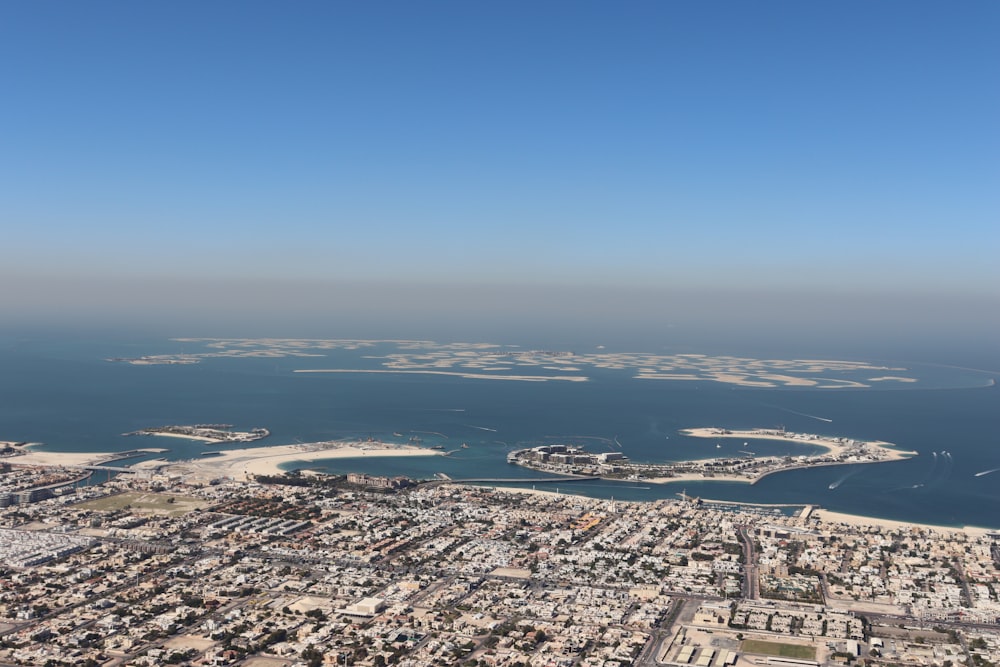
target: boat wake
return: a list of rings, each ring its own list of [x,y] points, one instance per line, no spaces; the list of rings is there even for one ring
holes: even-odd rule
[[[849,478],[857,474],[861,470],[852,470],[846,474],[836,480],[830,484],[828,488],[831,490],[837,489],[841,484]]]
[[[985,470],[974,474],[974,477],[980,477],[984,476],[1000,471],[1000,468],[995,468],[993,469]]]
[[[766,403],[761,403],[764,405],[793,414],[829,423],[833,423],[832,419],[822,417],[806,413],[804,413],[780,406]]]
[[[951,453],[945,449],[939,452],[932,452],[932,464],[930,470],[920,486],[936,486],[947,480],[951,475],[953,467],[953,457]]]
[[[920,489],[926,487],[935,487],[939,486],[952,476],[954,457],[948,450],[932,451],[932,460],[930,468],[922,482],[896,487],[888,490],[894,492],[904,490]]]

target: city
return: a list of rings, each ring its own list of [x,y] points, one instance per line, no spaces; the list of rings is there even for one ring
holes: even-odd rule
[[[761,509],[718,506],[685,500],[633,503],[518,490],[434,483],[413,486],[362,474],[346,478],[294,472],[245,480],[187,478],[166,466],[117,475],[43,500],[19,492],[2,512],[3,588],[0,597],[0,664],[9,665],[498,665],[547,666],[824,664],[991,665],[1000,660],[1000,533],[914,526],[858,526],[820,520],[816,511],[790,516]],[[3,475],[23,490],[61,471],[7,462]]]

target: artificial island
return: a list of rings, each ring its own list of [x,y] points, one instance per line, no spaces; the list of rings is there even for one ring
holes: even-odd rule
[[[202,441],[208,444],[241,443],[256,441],[267,437],[271,434],[268,429],[259,427],[253,428],[248,431],[231,431],[232,425],[228,424],[199,424],[195,425],[175,425],[147,428],[122,434],[126,436],[145,435],[172,437]]]
[[[633,463],[621,452],[588,453],[582,448],[569,445],[548,445],[518,450],[510,453],[507,458],[509,463],[553,474],[601,477],[611,479],[638,479],[653,483],[664,483],[693,480],[707,480],[754,483],[771,474],[797,468],[893,461],[915,456],[916,452],[901,451],[884,441],[864,441],[847,438],[787,432],[783,429],[763,429],[735,430],[708,427],[681,430],[682,435],[699,438],[737,438],[747,440],[775,440],[795,442],[821,448],[822,453],[811,455],[756,456],[751,450],[745,450],[738,456],[692,460],[669,463]]]

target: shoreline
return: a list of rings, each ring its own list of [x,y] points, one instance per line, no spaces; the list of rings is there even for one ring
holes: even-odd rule
[[[408,445],[394,445],[374,442],[350,441],[313,443],[227,450],[214,450],[213,456],[165,463],[164,467],[188,472],[194,474],[225,476],[234,479],[250,480],[257,475],[280,475],[287,471],[282,468],[283,464],[299,461],[309,463],[321,460],[347,458],[382,457],[440,456],[444,452]]]
[[[758,503],[702,498],[702,503],[707,506],[722,505],[763,508],[812,507],[809,517],[805,520],[805,524],[816,524],[823,529],[832,530],[839,524],[845,524],[853,527],[872,528],[889,531],[898,530],[922,530],[931,532],[962,533],[972,537],[979,537],[991,534],[1000,534],[1000,528],[992,528],[977,526],[951,526],[903,521],[834,511],[808,503]],[[547,497],[563,497],[575,495],[570,493],[524,487],[473,485],[477,488],[483,488],[498,492]],[[801,521],[800,517],[782,515],[781,521]],[[449,484],[455,487],[472,486],[455,482]],[[625,503],[644,503],[650,501],[618,501]],[[597,501],[605,500],[586,496],[582,496]]]
[[[816,519],[822,524],[827,525],[845,524],[856,527],[874,527],[887,530],[911,530],[915,529],[931,531],[961,533],[978,537],[993,533],[1000,533],[1000,529],[966,525],[960,526],[949,526],[910,522],[832,511],[815,505],[809,520]]]
[[[837,456],[841,455],[855,443],[874,448],[886,453],[888,461],[910,458],[919,454],[918,452],[897,449],[893,443],[879,440],[865,441],[851,438],[810,434],[787,433],[783,431],[764,429],[731,430],[712,427],[700,427],[679,430],[681,434],[691,437],[708,439],[715,438],[734,438],[781,441],[812,445],[825,449],[827,454]]]
[[[608,462],[589,454],[589,461],[574,460],[567,462],[549,462],[547,458],[538,459],[531,453],[541,448],[516,450],[508,455],[507,462],[536,471],[564,474],[580,471],[573,466],[590,465],[595,476],[608,481],[620,481],[635,479],[654,484],[713,481],[753,484],[772,475],[793,470],[844,465],[867,465],[902,460],[917,456],[919,452],[896,449],[893,443],[882,441],[865,441],[844,437],[797,433],[766,429],[732,430],[714,427],[680,429],[682,435],[706,439],[736,438],[750,440],[770,440],[812,445],[820,449],[822,453],[809,455],[771,455],[758,458],[748,451],[720,458],[694,459],[663,464],[620,462],[619,469],[612,472],[632,473],[625,478],[608,474]],[[570,448],[570,453],[575,455],[583,452]]]
[[[213,444],[217,444],[227,442],[224,440],[203,436],[191,435],[169,432],[161,432],[145,432],[140,434],[145,436],[162,437],[199,441]]]
[[[149,466],[176,471],[197,476],[222,476],[250,481],[257,475],[280,475],[287,471],[280,466],[294,461],[309,462],[331,459],[377,457],[441,456],[444,452],[408,445],[347,441],[285,445],[217,451],[210,457],[177,461],[147,461],[143,467],[133,466],[137,471]],[[808,522],[816,522],[828,529],[840,524],[889,530],[921,530],[956,533],[979,536],[1000,532],[1000,528],[976,526],[950,526],[897,520],[835,511],[814,504]],[[100,465],[120,457],[121,452],[65,452],[32,450],[22,454],[0,459],[0,463],[6,462],[15,465],[49,467]],[[567,485],[567,490],[558,492],[517,486],[499,486],[464,484],[460,482],[446,482],[451,485],[494,489],[495,491],[544,496],[573,496],[572,485]],[[675,477],[643,480],[643,482],[662,484],[689,481],[736,481],[751,483],[745,478],[727,479],[720,477],[704,477],[692,472]],[[773,504],[703,498],[705,504],[740,505],[748,507],[777,507]],[[807,506],[811,503],[793,503],[781,505]],[[646,501],[624,501],[641,503]]]

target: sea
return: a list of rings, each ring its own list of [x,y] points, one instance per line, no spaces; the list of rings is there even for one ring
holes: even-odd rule
[[[637,380],[635,368],[581,368],[587,382],[503,380],[415,373],[296,373],[303,369],[385,369],[385,359],[400,350],[397,342],[308,351],[316,356],[227,354],[199,357],[199,363],[138,365],[110,360],[143,356],[218,353],[205,341],[10,334],[0,337],[0,440],[37,442],[43,450],[75,452],[125,451],[141,447],[163,447],[167,459],[194,458],[219,447],[181,439],[125,436],[138,429],[175,424],[226,423],[241,431],[265,426],[272,434],[251,447],[347,439],[416,444],[450,452],[450,456],[341,459],[288,465],[339,474],[353,471],[425,479],[445,475],[453,479],[526,479],[517,485],[608,499],[643,501],[686,495],[745,504],[816,505],[835,511],[910,522],[1000,529],[1000,391],[986,362],[959,366],[891,359],[863,359],[895,368],[916,382],[875,383],[864,388],[751,387],[709,380]],[[749,449],[758,455],[797,455],[815,452],[807,445],[777,441],[690,438],[681,429],[706,426],[734,429],[784,428],[788,431],[889,442],[918,455],[903,461],[792,470],[768,476],[754,485],[701,480],[661,485],[640,482],[532,483],[539,474],[505,462],[511,450],[543,444],[570,443],[595,451],[621,451],[634,461],[661,462],[738,455]],[[842,372],[843,378],[872,377],[873,371]],[[556,370],[537,368],[515,372],[559,374]]]

